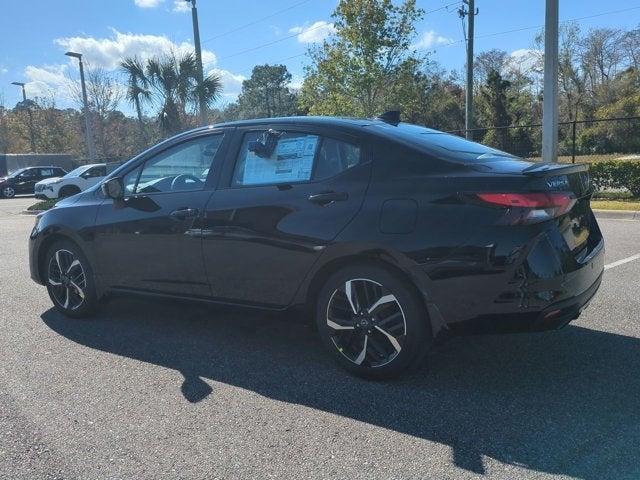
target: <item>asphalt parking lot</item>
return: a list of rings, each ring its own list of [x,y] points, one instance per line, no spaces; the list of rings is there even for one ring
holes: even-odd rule
[[[640,253],[640,221],[605,219],[600,220],[607,241],[606,270],[601,290],[580,319],[561,331],[521,335],[454,338],[433,350],[423,368],[397,382],[375,383],[353,378],[335,367],[310,329],[279,316],[163,301],[122,298],[112,299],[96,318],[85,321],[67,319],[53,311],[45,290],[29,280],[26,239],[35,219],[18,213],[35,200],[20,198],[0,202],[0,479],[120,479],[335,478],[390,479],[531,478],[640,479],[640,260],[619,262]]]

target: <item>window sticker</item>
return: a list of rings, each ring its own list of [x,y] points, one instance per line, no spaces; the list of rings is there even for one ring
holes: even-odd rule
[[[310,180],[314,159],[319,137],[311,135],[288,138],[281,138],[278,142],[276,149],[270,158],[261,158],[254,153],[247,151],[243,179],[243,185],[296,182]]]

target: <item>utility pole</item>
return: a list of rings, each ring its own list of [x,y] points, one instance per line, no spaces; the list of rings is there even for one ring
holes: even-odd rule
[[[475,6],[475,0],[463,0],[463,5],[459,8],[458,13],[462,20],[468,15],[467,41],[466,80],[465,105],[465,130],[467,139],[472,139],[473,134],[472,130],[474,125],[473,116],[473,79],[474,57],[474,20],[479,11]]]
[[[31,151],[35,153],[37,152],[36,147],[34,126],[33,123],[33,117],[30,104],[27,102],[27,98],[25,88],[25,83],[21,82],[12,82],[12,85],[20,86],[22,90],[23,102],[24,105],[27,110],[29,121],[30,141]]]
[[[558,103],[557,99],[558,89],[558,46],[559,24],[559,0],[546,0],[545,27],[544,81],[543,98],[543,135],[542,154],[544,162],[557,162],[558,156]]]
[[[74,52],[66,52],[65,55],[70,57],[77,58],[79,62],[79,67],[84,110],[85,130],[86,141],[89,158],[93,162],[95,163],[96,155],[92,131],[91,127],[90,112],[86,89],[83,65],[82,58],[82,54]]]
[[[197,67],[197,75],[199,106],[200,121],[202,125],[206,125],[208,123],[207,106],[203,84],[204,75],[203,74],[203,69],[201,49],[198,18],[196,3],[196,0],[184,0],[191,3],[192,7],[192,18],[194,38],[195,51]]]

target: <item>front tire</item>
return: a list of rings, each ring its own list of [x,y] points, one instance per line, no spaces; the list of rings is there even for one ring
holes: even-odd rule
[[[2,197],[7,198],[14,198],[16,193],[14,188],[7,186],[9,187],[4,187],[1,192],[2,193]]]
[[[81,318],[87,317],[94,313],[98,303],[93,272],[88,260],[79,247],[70,241],[60,241],[51,246],[45,258],[44,271],[46,275],[46,286],[50,297],[56,309],[68,317]]]
[[[386,379],[398,376],[423,355],[431,341],[431,336],[426,311],[415,290],[398,276],[381,267],[364,264],[344,268],[332,275],[326,282],[319,295],[316,314],[318,331],[325,346],[340,365],[353,374],[370,379]]]

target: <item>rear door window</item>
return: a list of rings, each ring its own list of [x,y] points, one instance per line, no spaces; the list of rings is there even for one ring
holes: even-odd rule
[[[245,186],[294,183],[310,181],[313,171],[313,165],[320,138],[320,136],[297,132],[285,132],[264,131],[260,132],[250,132],[245,134],[233,178],[233,186]]]
[[[360,149],[357,145],[338,140],[309,133],[276,131],[271,130],[246,133],[237,159],[232,181],[232,186],[250,186],[300,183],[330,178],[360,163]]]
[[[323,138],[318,154],[317,162],[314,173],[314,179],[319,180],[333,177],[359,164],[360,162],[360,149],[357,145],[334,139],[328,138]]]

